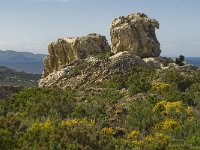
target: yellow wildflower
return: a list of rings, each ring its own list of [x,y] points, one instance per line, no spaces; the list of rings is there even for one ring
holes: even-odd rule
[[[149,142],[150,142],[154,141],[154,137],[150,135],[146,136],[145,140]]]
[[[193,111],[192,107],[188,106],[186,110],[186,111],[188,114],[192,114],[193,112]]]
[[[128,138],[134,139],[138,137],[139,136],[139,132],[135,130],[132,131],[132,132],[128,134]]]
[[[169,136],[167,136],[161,133],[156,133],[155,135],[155,139],[159,140],[158,141],[158,142],[165,143],[165,144],[169,142]]]
[[[50,120],[45,121],[47,122],[41,123],[35,123],[31,126],[30,130],[41,129],[51,129],[52,128],[52,124]]]
[[[192,116],[187,119],[190,123],[191,122],[195,120],[195,119],[196,118]]]
[[[102,131],[103,133],[108,135],[113,134],[114,131],[112,127],[106,127],[102,129]]]
[[[162,133],[156,133],[153,135],[149,135],[144,138],[140,139],[132,139],[131,142],[132,143],[135,145],[142,146],[146,145],[146,143],[158,143],[163,145],[164,144],[168,144],[170,140],[169,136],[165,135]],[[138,136],[139,132],[135,131],[133,132],[134,134],[132,135]]]
[[[140,146],[144,144],[144,141],[140,140],[133,140],[132,143],[136,145]]]
[[[169,84],[161,82],[154,82],[156,83],[152,83],[152,90],[157,91],[161,91],[169,88]]]
[[[40,124],[40,127],[44,129],[47,129],[51,127],[51,125],[52,125],[50,120],[48,120],[42,124]]]
[[[167,136],[161,133],[157,133],[154,135],[150,135],[146,136],[145,141],[148,143],[159,142],[157,143],[167,144],[168,143],[170,139],[169,136]]]
[[[89,126],[93,126],[95,123],[93,120],[89,121],[84,118],[82,119],[73,119],[65,120],[61,122],[61,127],[70,126],[84,124]]]
[[[166,113],[168,113],[173,109],[177,112],[181,112],[183,109],[183,105],[182,101],[178,101],[176,102],[167,102],[167,104],[165,108],[166,108]]]
[[[173,102],[161,101],[162,102],[158,102],[153,109],[154,112],[160,111],[161,113],[166,114],[170,113],[173,109],[174,110],[178,113],[183,111],[184,108],[183,105],[182,101]]]
[[[166,119],[162,124],[162,129],[167,130],[165,129],[169,129],[176,130],[180,128],[180,125],[177,123],[178,122],[172,119]]]
[[[167,103],[167,101],[163,101],[159,102],[154,106],[153,111],[154,112],[161,112],[165,111],[165,107]]]

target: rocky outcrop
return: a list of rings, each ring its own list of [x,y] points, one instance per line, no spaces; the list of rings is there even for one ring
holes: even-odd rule
[[[108,79],[113,75],[122,74],[126,73],[135,67],[141,67],[149,69],[167,69],[171,67],[178,70],[183,71],[193,69],[193,70],[198,69],[191,65],[179,66],[170,58],[160,57],[160,45],[156,37],[155,28],[159,28],[159,23],[154,19],[150,19],[144,14],[139,13],[137,14],[132,14],[125,17],[121,17],[116,19],[112,22],[111,31],[111,40],[113,56],[102,55],[106,57],[98,57],[97,54],[108,52],[111,50],[104,36],[93,34],[84,37],[60,39],[56,42],[49,45],[49,55],[45,60],[45,64],[44,77],[39,82],[39,87],[56,87],[64,89],[69,88],[78,88],[82,87],[84,88],[88,85],[94,85],[101,82],[106,79]]]
[[[176,62],[174,60],[170,58],[164,57],[158,56],[160,57],[155,57],[145,58],[143,59],[145,62],[155,66],[157,68],[161,68],[162,69],[166,67],[171,63],[173,64]]]
[[[39,82],[39,86],[42,87],[58,87],[63,89],[67,88],[71,88],[73,89],[79,87],[89,85],[93,85],[91,84],[101,82],[104,80],[108,78],[114,74],[125,73],[129,71],[134,67],[143,67],[148,69],[159,68],[157,69],[162,68],[159,66],[165,66],[162,62],[162,58],[160,58],[160,65],[157,65],[157,63],[150,63],[137,56],[130,52],[126,51],[125,52],[121,52],[110,57],[106,59],[100,60],[95,57],[89,57],[85,59],[82,59],[76,60],[70,63],[62,68],[58,71],[55,71],[50,74],[45,78],[41,79]]]
[[[48,47],[49,55],[45,58],[44,63],[45,67],[44,70],[43,77],[45,77],[54,71],[56,71],[60,70],[61,66],[69,63],[75,60],[79,59],[83,59],[91,55],[96,55],[103,52],[110,51],[110,47],[105,37],[98,34],[89,34],[89,35],[81,37],[72,38],[68,38],[58,39],[57,42],[55,42],[51,43]]]
[[[132,68],[137,67],[141,67],[149,69],[159,69],[161,70],[170,68],[180,70],[180,71],[197,70],[197,68],[192,65],[188,64],[185,64],[185,66],[180,66],[174,63],[176,62],[170,58],[163,57],[145,58],[144,59],[137,56],[132,53],[133,52],[123,51],[125,52],[120,52],[106,59],[101,60],[96,57],[92,56],[89,57],[85,59],[81,59],[75,60],[72,62],[62,67],[59,71],[55,71],[39,81],[39,87],[49,87],[53,88],[55,87],[64,89],[69,88],[75,89],[76,88],[85,87],[88,85],[94,85],[102,82],[103,80],[108,79],[113,75],[121,74],[121,73],[125,74],[129,72]]]
[[[138,14],[133,14],[129,15],[126,17],[120,17],[113,20],[110,31],[111,39],[111,44],[112,52],[116,53],[124,51],[130,51],[134,54],[138,56],[143,58],[148,57],[155,57],[159,56],[161,51],[159,42],[156,37],[155,30],[155,28],[159,28],[159,24],[157,20],[153,19],[149,19],[147,15],[140,13],[136,13]]]

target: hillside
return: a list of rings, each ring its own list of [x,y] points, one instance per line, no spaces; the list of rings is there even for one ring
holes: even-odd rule
[[[0,49],[0,65],[3,66],[7,66],[5,67],[11,68],[18,71],[23,71],[28,73],[41,74],[43,70],[43,60],[45,56],[44,54],[35,54],[28,52],[17,52],[12,50],[2,51]]]
[[[55,42],[50,43],[48,47],[49,53],[44,62],[44,72],[42,77],[39,82],[39,87],[25,89],[22,91],[7,98],[1,99],[0,104],[0,149],[7,150],[13,149],[74,150],[182,150],[200,150],[200,70],[191,64],[185,63],[183,57],[181,56],[175,60],[160,56],[160,45],[155,33],[155,28],[159,28],[159,24],[157,20],[148,18],[146,14],[138,13],[125,16],[114,19],[111,26],[111,45],[109,45],[105,37],[95,33],[79,37],[71,37],[59,39]]]
[[[35,74],[30,74],[23,72],[18,72],[12,69],[6,68],[8,67],[0,66],[0,86],[24,86],[26,87],[37,86],[37,83],[41,75]]]
[[[5,142],[0,147],[4,149],[11,149],[14,147],[20,149],[30,149],[34,148],[51,149],[79,149],[83,150],[94,149],[100,150],[107,149],[132,150],[133,149],[148,149],[152,150],[159,149],[173,150],[180,149],[200,149],[200,133],[200,87],[198,83],[200,82],[200,71],[185,72],[181,74],[176,70],[172,69],[161,71],[138,68],[132,68],[129,73],[114,75],[100,83],[90,84],[83,88],[69,89],[62,90],[55,88],[37,88],[27,89],[14,96],[9,99],[0,102],[1,114],[0,124],[1,124],[0,140]]]

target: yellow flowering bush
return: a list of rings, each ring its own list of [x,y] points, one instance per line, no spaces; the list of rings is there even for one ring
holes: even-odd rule
[[[155,135],[150,135],[146,136],[144,140],[145,144],[143,148],[144,149],[167,149],[168,145],[170,141],[170,137],[166,135],[165,135],[162,133],[156,132],[158,133],[153,134]]]
[[[140,132],[136,130],[135,130],[131,131],[131,132],[127,134],[126,139],[127,137],[127,142],[128,140],[130,144],[135,147],[136,146],[137,147],[141,147],[145,144],[143,140],[142,136],[140,136]]]
[[[156,133],[155,135],[155,139],[162,143],[168,144],[166,143],[168,143],[170,139],[169,136],[167,136],[161,133]]]
[[[133,139],[134,139],[138,138],[139,134],[139,131],[133,130],[132,132],[128,134],[128,138]]]
[[[150,135],[146,136],[145,141],[150,142],[155,142],[153,141],[157,142],[155,141],[166,144],[168,143],[170,139],[169,136],[162,134],[164,133],[157,133],[159,132],[155,133],[155,135]]]
[[[145,137],[145,141],[150,142],[154,141],[154,137],[151,135],[149,135]]]
[[[164,101],[160,101],[162,102],[158,102],[153,109],[153,112],[161,112],[163,114],[168,114],[173,110],[175,110],[176,114],[177,113],[183,112],[184,108],[182,101],[170,102]]]
[[[189,122],[195,121],[193,120],[197,119],[193,116],[190,117],[186,120]]]
[[[71,119],[62,121],[61,123],[61,127],[70,126],[78,125],[83,124],[90,126],[96,125],[94,124],[96,123],[92,120],[88,121],[86,118],[80,119],[76,119],[78,118],[74,119]]]
[[[192,114],[193,112],[193,111],[192,107],[188,106],[186,110],[186,111],[188,114]]]
[[[159,82],[155,82],[153,83],[152,84],[152,90],[155,91],[161,91],[169,88],[171,86],[167,83]]]
[[[102,132],[105,134],[110,135],[114,133],[114,129],[111,127],[106,127],[102,129]]]
[[[145,142],[141,140],[133,140],[132,142],[134,145],[141,146],[144,144],[145,144]]]
[[[162,129],[165,130],[169,129],[176,130],[180,128],[181,126],[180,127],[179,123],[176,123],[178,122],[172,119],[165,119],[163,123],[162,121]]]
[[[45,130],[46,129],[51,129],[52,128],[52,124],[50,120],[45,121],[47,122],[41,123],[35,123],[31,126],[30,130],[41,129]]]

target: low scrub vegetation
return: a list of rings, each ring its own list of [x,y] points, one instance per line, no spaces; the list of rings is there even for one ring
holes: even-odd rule
[[[200,149],[200,71],[179,73],[177,70],[151,70],[140,68],[133,68],[128,74],[116,74],[111,76],[102,82],[89,85],[84,88],[62,90],[58,89],[30,88],[13,95],[9,98],[0,100],[0,149],[4,150],[21,149],[53,149],[57,150],[65,149],[74,150],[78,149],[85,150],[100,150],[104,149],[129,150],[135,149],[158,150],[163,150],[178,149],[182,150],[195,149]]]

